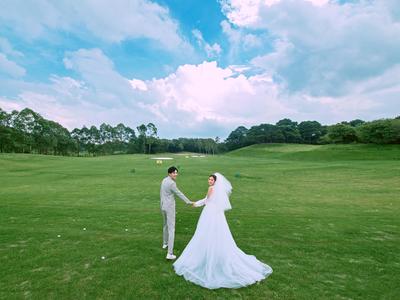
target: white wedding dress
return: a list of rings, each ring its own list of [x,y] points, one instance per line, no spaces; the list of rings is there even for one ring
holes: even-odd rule
[[[183,275],[185,279],[199,285],[209,289],[226,288],[238,288],[253,284],[264,279],[272,273],[271,267],[257,260],[255,256],[248,255],[238,248],[233,238],[225,217],[224,211],[231,208],[229,197],[231,190],[231,186],[228,180],[220,174],[216,173],[217,179],[214,185],[213,191],[210,197],[196,202],[197,206],[205,204],[199,219],[195,233],[181,255],[173,265],[175,272],[179,275]]]

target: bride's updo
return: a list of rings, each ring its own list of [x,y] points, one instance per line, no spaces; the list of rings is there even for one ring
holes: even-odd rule
[[[215,183],[217,179],[217,176],[213,174],[212,174],[208,176],[210,177],[208,178],[212,177],[214,180]]]

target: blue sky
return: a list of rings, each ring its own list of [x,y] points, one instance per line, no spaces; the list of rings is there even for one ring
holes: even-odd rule
[[[3,1],[0,5],[0,107],[8,111],[29,107],[68,128],[96,125],[106,122],[115,125],[121,122],[133,128],[142,123],[155,122],[161,137],[225,137],[239,125],[250,126],[262,123],[273,123],[287,117],[297,121],[316,120],[326,125],[357,118],[369,120],[400,115],[400,2],[393,0],[365,1],[293,0],[203,0],[161,0],[157,1],[139,0],[91,1],[28,1]]]

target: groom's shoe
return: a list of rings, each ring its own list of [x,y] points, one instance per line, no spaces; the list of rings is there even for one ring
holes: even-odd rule
[[[176,256],[172,254],[170,254],[168,253],[166,257],[166,259],[171,260],[177,259],[176,258]]]
[[[163,244],[162,249],[165,249],[169,246],[167,244]]]

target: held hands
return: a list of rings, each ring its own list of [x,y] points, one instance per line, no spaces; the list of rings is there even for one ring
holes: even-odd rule
[[[196,202],[192,202],[190,203],[192,207],[198,207],[197,203]]]
[[[194,201],[196,202],[191,201],[187,203],[193,207],[198,207],[202,206],[202,203],[199,203],[201,200],[197,201]]]
[[[206,198],[199,200],[192,203],[192,206],[195,207],[200,207],[205,205],[206,203]]]

